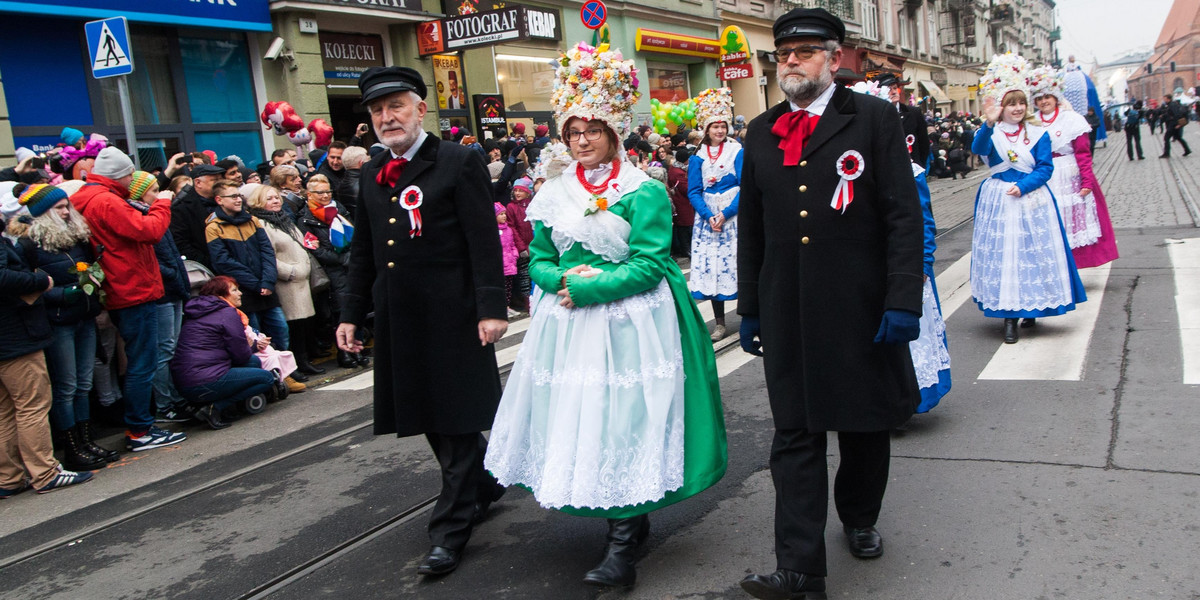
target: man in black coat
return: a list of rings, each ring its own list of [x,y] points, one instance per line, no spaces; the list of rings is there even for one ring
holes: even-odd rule
[[[777,570],[769,575],[750,575],[741,582],[744,590],[759,598],[787,598],[825,590],[826,565],[824,535],[827,511],[826,431],[838,431],[840,462],[834,485],[835,504],[852,554],[863,559],[881,555],[883,545],[875,527],[888,477],[890,430],[910,418],[920,398],[907,343],[918,336],[922,297],[922,214],[898,112],[886,103],[832,83],[842,57],[844,23],[823,9],[794,9],[777,20],[774,26],[779,85],[788,99],[750,122],[744,151],[739,212],[738,288],[742,347],[752,353],[764,352],[766,383],[776,431],[769,461],[776,492],[775,530]]]
[[[193,183],[191,188],[187,188],[172,201],[170,231],[182,256],[187,259],[196,261],[211,269],[212,265],[208,250],[205,231],[207,219],[217,207],[214,185],[223,178],[225,171],[213,165],[202,165],[193,169]]]
[[[1188,111],[1182,105],[1169,94],[1164,96],[1164,102],[1161,108],[1162,114],[1161,120],[1165,128],[1164,147],[1163,153],[1159,158],[1169,158],[1172,140],[1178,141],[1182,146],[1184,151],[1183,156],[1187,156],[1191,154],[1190,148],[1182,136],[1183,127],[1188,120]]]
[[[464,146],[443,142],[421,129],[427,88],[419,73],[407,67],[374,67],[363,73],[359,84],[378,139],[389,148],[363,166],[342,320],[337,332],[338,346],[349,353],[362,350],[355,336],[373,301],[376,367],[374,384],[375,434],[425,435],[441,465],[443,486],[428,527],[432,548],[417,572],[423,575],[442,575],[455,569],[474,525],[504,490],[482,467],[487,442],[480,432],[491,428],[502,391],[493,347],[507,329],[507,311],[500,244],[487,174],[479,154]]]
[[[904,104],[901,97],[901,87],[911,82],[907,80],[900,80],[893,72],[883,72],[873,78],[882,86],[889,87],[888,100],[900,115],[902,129],[910,149],[911,161],[923,168],[928,168],[928,164],[930,144],[926,122],[924,117],[917,108]]]

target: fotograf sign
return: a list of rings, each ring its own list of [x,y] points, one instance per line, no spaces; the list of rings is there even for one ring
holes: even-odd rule
[[[505,42],[526,40],[530,38],[560,40],[562,36],[559,14],[556,10],[533,8],[517,5],[511,5],[502,9],[464,14],[421,23],[417,28],[419,54],[423,56],[456,50]]]
[[[105,0],[101,2],[94,0],[12,0],[1,2],[4,11],[34,14],[43,17],[51,15],[105,19],[111,17],[122,16],[133,22],[258,31],[271,31],[271,23],[267,0]]]

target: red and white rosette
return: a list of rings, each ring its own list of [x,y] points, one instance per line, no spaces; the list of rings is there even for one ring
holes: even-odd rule
[[[399,202],[402,207],[408,211],[410,222],[410,238],[421,237],[422,223],[421,214],[419,208],[423,202],[423,191],[415,185],[410,185],[400,193]]]
[[[906,143],[908,151],[911,155],[915,142],[915,137],[912,133],[906,136]]]
[[[840,179],[833,196],[830,206],[836,210],[840,210],[843,214],[854,198],[853,181],[863,174],[864,166],[864,158],[858,151],[850,150],[840,156],[836,163],[836,169]]]

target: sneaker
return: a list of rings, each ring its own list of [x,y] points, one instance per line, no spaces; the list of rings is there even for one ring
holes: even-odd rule
[[[165,411],[157,416],[155,420],[156,423],[185,423],[193,420],[193,416],[190,414],[179,409],[172,408]]]
[[[0,488],[0,500],[7,499],[20,493],[28,489],[29,487],[28,483],[23,481],[17,488]]]
[[[87,482],[93,478],[93,473],[85,471],[79,472],[67,471],[60,463],[57,467],[58,472],[56,476],[52,479],[50,483],[36,490],[38,494],[44,494],[72,485]]]
[[[186,434],[181,432],[173,432],[161,429],[152,425],[149,430],[139,437],[133,437],[131,432],[127,432],[127,450],[134,452],[152,449],[179,443],[186,440]]]

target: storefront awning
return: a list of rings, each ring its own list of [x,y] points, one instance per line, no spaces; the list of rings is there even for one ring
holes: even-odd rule
[[[435,15],[425,12],[416,0],[379,0],[366,5],[358,2],[348,2],[344,0],[270,0],[270,11],[289,10],[297,10],[334,13],[346,15],[356,15],[402,22],[430,21]]]
[[[0,12],[30,13],[42,16],[75,17],[101,19],[122,16],[132,22],[136,22],[257,31],[271,31],[271,24],[267,4],[268,0],[243,0],[220,3],[189,1],[139,0],[110,0],[103,2],[92,0],[41,0],[16,2],[10,1],[0,1]]]
[[[949,104],[950,100],[943,90],[936,84],[931,81],[926,80],[922,80],[918,82],[925,89],[927,94],[938,104]]]

